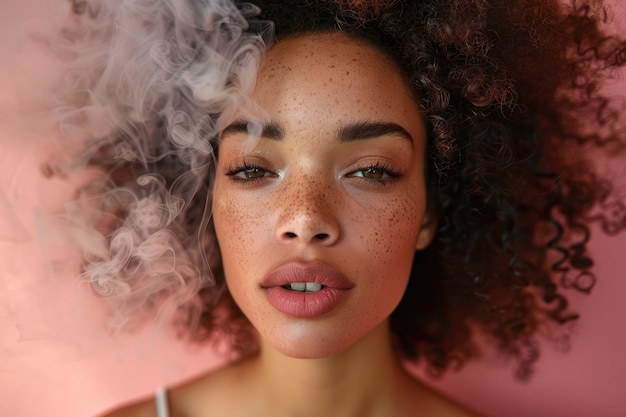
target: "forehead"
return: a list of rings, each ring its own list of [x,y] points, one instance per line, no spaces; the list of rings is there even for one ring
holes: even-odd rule
[[[376,47],[362,40],[337,32],[331,33],[316,33],[287,38],[279,41],[268,51],[265,64],[262,68],[261,75],[271,73],[271,77],[283,76],[288,77],[290,72],[297,71],[305,75],[313,76],[321,71],[328,76],[337,75],[342,71],[350,71],[355,79],[361,73],[365,72],[369,75],[378,76],[383,79],[391,73],[398,76],[400,72],[390,58]]]
[[[376,47],[365,41],[340,33],[325,33],[321,34],[310,34],[283,39],[268,50],[265,61],[260,70],[254,95],[257,102],[267,109],[279,103],[286,107],[306,105],[310,108],[316,107],[323,108],[333,107],[342,111],[349,111],[353,116],[367,118],[399,118],[412,117],[419,112],[411,90],[392,59]],[[381,112],[390,114],[376,114]]]
[[[275,62],[289,60],[289,58],[310,58],[319,61],[321,65],[329,60],[334,61],[339,64],[348,64],[360,59],[364,62],[371,60],[384,61],[386,65],[395,66],[391,59],[385,53],[372,43],[363,39],[340,32],[323,32],[319,33],[306,33],[287,37],[279,40],[267,52],[268,61]]]

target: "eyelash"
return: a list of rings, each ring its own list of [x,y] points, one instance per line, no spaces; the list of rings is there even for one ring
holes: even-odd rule
[[[379,161],[373,164],[362,166],[354,170],[350,171],[347,175],[351,177],[355,177],[379,185],[386,185],[397,180],[401,178],[401,173],[391,168],[388,164]],[[386,178],[368,178],[364,176],[355,176],[354,173],[363,173],[368,171],[381,171],[383,176],[386,176]]]
[[[236,163],[232,165],[226,170],[225,175],[231,178],[231,180],[237,182],[245,184],[251,184],[255,182],[263,180],[268,177],[268,175],[264,175],[259,177],[249,178],[244,178],[238,177],[238,175],[247,171],[257,170],[262,171],[266,174],[270,174],[269,176],[277,176],[274,173],[260,166],[247,163],[248,162],[244,161],[240,163]]]
[[[391,168],[388,164],[379,161],[373,164],[362,166],[352,170],[346,174],[347,177],[356,178],[378,185],[386,185],[401,178],[401,173]],[[258,165],[251,164],[244,162],[234,164],[228,168],[225,173],[233,181],[245,184],[252,184],[270,177],[274,177],[277,175],[271,171]],[[356,173],[364,173],[368,171],[381,171],[384,178],[370,178],[363,176],[357,176]],[[252,171],[255,170],[262,171],[264,175],[258,177],[246,178],[242,178],[238,176],[246,171]]]

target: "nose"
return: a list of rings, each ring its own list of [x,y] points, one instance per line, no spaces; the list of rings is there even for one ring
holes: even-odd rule
[[[286,193],[279,197],[281,206],[277,230],[277,238],[283,243],[294,243],[317,244],[328,246],[336,243],[340,236],[340,229],[335,210],[336,205],[332,198],[332,191],[323,185],[306,182],[306,186],[294,184],[286,186],[292,188],[291,192]]]

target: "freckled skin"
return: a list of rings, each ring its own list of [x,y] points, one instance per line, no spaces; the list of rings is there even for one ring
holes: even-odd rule
[[[426,205],[424,174],[425,129],[412,94],[393,63],[374,47],[339,34],[324,34],[283,40],[268,51],[266,61],[259,74],[254,98],[285,134],[282,142],[261,138],[252,150],[245,148],[246,135],[237,133],[223,136],[220,149],[213,203],[214,223],[219,243],[228,287],[235,300],[267,343],[286,355],[303,358],[327,357],[342,352],[388,318],[400,300],[406,287],[415,248],[428,245],[427,231],[422,226]],[[292,260],[324,262],[345,274],[355,285],[345,303],[325,315],[311,319],[297,319],[279,312],[269,304],[260,286],[264,276],[277,267]],[[341,144],[337,138],[338,129],[346,124],[362,121],[390,122],[402,126],[413,138],[413,146],[393,134]],[[382,184],[364,179],[357,170],[383,160],[400,173],[400,178]],[[225,174],[244,159],[249,164],[261,166],[268,174],[259,181],[242,183]]]

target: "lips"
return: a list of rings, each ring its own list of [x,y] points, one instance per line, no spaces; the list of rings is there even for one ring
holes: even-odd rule
[[[335,309],[345,301],[354,285],[350,280],[337,270],[321,262],[309,263],[304,264],[295,262],[291,262],[280,266],[269,273],[261,283],[261,288],[272,306],[283,313],[298,318],[312,318],[321,316],[330,312]]]

